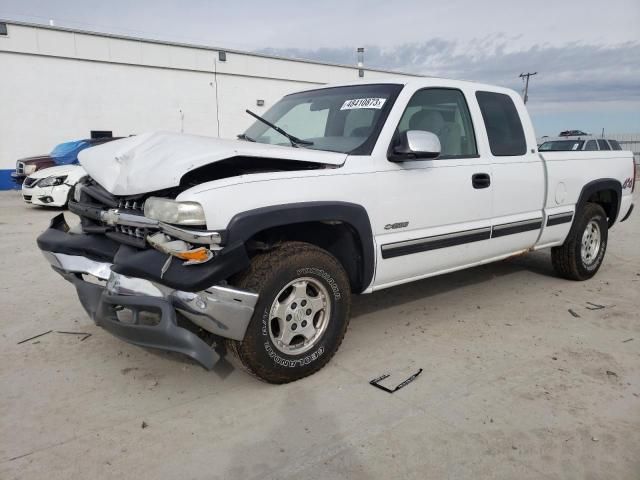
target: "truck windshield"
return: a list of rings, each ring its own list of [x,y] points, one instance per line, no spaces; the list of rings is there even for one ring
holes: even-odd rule
[[[369,84],[341,87],[327,88],[303,92],[285,96],[261,116],[287,133],[303,141],[305,148],[363,155],[370,154],[382,126],[402,86],[394,84]],[[291,140],[258,119],[239,137],[244,140],[276,145],[291,145]]]
[[[538,151],[564,151],[581,150],[584,143],[584,140],[561,140],[557,141],[551,141],[545,142],[539,146]]]

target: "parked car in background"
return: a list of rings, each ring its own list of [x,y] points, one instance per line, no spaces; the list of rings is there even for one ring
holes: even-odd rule
[[[27,177],[22,184],[22,195],[25,202],[34,205],[54,207],[66,207],[69,199],[77,182],[87,174],[84,168],[79,165],[60,165],[42,169]]]
[[[585,138],[579,137],[574,139],[564,138],[543,141],[543,143],[539,145],[538,150],[542,152],[547,151],[599,151],[622,150],[622,148],[617,140],[588,137]]]
[[[11,173],[13,181],[21,185],[28,176],[40,170],[58,165],[70,165],[78,162],[77,157],[80,152],[87,148],[105,143],[122,137],[113,137],[109,135],[86,139],[65,142],[58,145],[48,154],[24,158],[16,161],[16,171]]]

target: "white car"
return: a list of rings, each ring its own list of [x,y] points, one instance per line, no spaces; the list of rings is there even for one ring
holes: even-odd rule
[[[54,269],[75,286],[84,309],[97,324],[121,339],[139,345],[181,352],[211,369],[226,345],[252,374],[271,383],[290,383],[320,370],[337,351],[348,328],[351,297],[549,247],[557,275],[574,280],[587,280],[597,273],[606,253],[609,227],[631,215],[635,168],[631,151],[537,152],[535,133],[521,96],[513,90],[475,83],[434,78],[403,78],[319,88],[287,95],[259,118],[236,140],[167,133],[148,133],[81,151],[79,161],[89,174],[76,187],[68,208],[79,216],[82,223],[71,228],[60,213],[37,242]]]
[[[40,170],[28,176],[24,181],[22,185],[22,195],[25,202],[34,205],[53,207],[63,207],[67,206],[71,191],[77,182],[87,174],[84,168],[79,165],[61,165]]]

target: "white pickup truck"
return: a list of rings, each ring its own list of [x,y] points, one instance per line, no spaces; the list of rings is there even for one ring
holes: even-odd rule
[[[571,280],[589,280],[603,262],[611,225],[631,215],[635,172],[631,151],[537,152],[534,130],[522,100],[516,92],[488,85],[432,78],[359,83],[315,89],[287,95],[260,118],[245,132],[236,141],[168,133],[144,134],[95,147],[80,154],[80,162],[89,174],[76,188],[68,207],[81,218],[80,224],[70,228],[60,213],[37,241],[53,268],[74,285],[84,308],[97,324],[129,343],[184,353],[210,369],[229,347],[251,373],[270,383],[286,383],[316,372],[334,356],[348,328],[351,295],[369,292],[551,246],[556,273]]]

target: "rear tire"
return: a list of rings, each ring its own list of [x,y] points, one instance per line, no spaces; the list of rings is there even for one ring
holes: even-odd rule
[[[281,384],[298,380],[316,372],[329,362],[341,344],[349,322],[351,293],[347,274],[337,259],[327,252],[311,244],[299,242],[288,242],[274,250],[254,257],[250,268],[233,283],[240,288],[257,292],[259,296],[253,316],[242,341],[227,340],[227,346],[240,360],[249,373],[269,383]]]
[[[557,274],[564,278],[580,281],[586,280],[594,276],[602,264],[606,250],[608,238],[608,224],[606,214],[600,205],[588,202],[583,209],[577,214],[571,229],[563,245],[551,249],[552,264]]]

